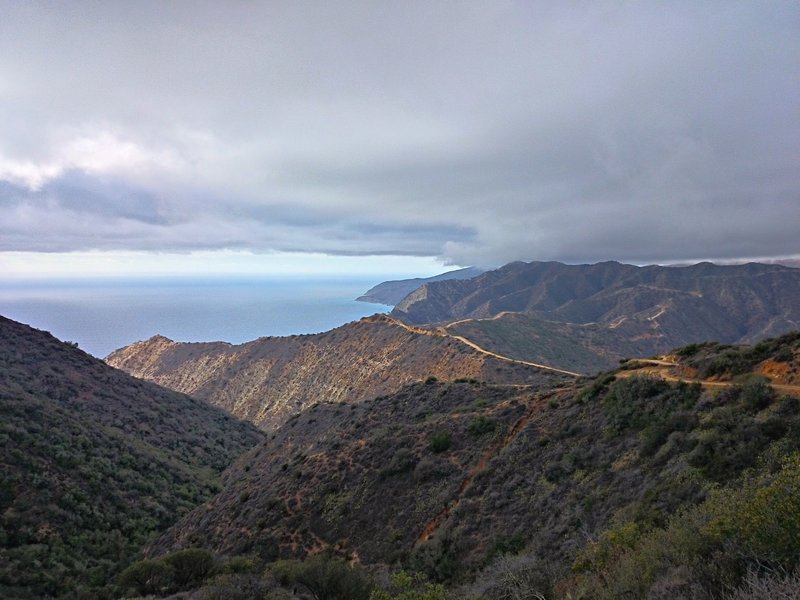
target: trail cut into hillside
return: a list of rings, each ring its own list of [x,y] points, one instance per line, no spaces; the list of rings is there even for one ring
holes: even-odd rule
[[[241,345],[233,345],[221,342],[201,343],[180,343],[158,336],[116,351],[105,359],[108,363],[133,375],[208,401],[265,429],[274,429],[289,417],[318,402],[357,403],[393,392],[407,384],[432,378],[445,381],[474,380],[501,385],[542,385],[549,387],[577,374],[546,366],[516,360],[489,352],[466,340],[434,330],[406,324],[386,315],[375,315],[321,334],[263,338]]]

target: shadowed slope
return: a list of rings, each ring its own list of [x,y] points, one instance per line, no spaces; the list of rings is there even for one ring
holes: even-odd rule
[[[204,402],[128,376],[47,333],[0,317],[0,515],[0,596],[22,598],[69,594],[102,597],[110,592],[102,588],[119,568],[125,565],[148,539],[218,490],[218,473],[262,437],[256,430]]]

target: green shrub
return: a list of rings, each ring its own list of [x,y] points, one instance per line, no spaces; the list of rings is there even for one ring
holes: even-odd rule
[[[429,438],[429,447],[432,452],[436,453],[440,453],[449,449],[451,445],[451,438],[449,432],[442,430],[432,432]]]
[[[766,472],[738,482],[736,486],[712,491],[703,504],[682,511],[672,517],[665,528],[644,529],[632,522],[607,532],[581,552],[573,567],[578,576],[580,590],[588,597],[600,599],[662,597],[719,598],[726,591],[737,587],[751,566],[767,567],[774,572],[792,573],[800,561],[800,452],[785,458],[777,474]],[[671,589],[671,596],[657,596],[656,590]]]
[[[703,344],[696,343],[692,343],[680,348],[679,348],[674,351],[676,355],[686,358],[693,356],[703,347]]]
[[[630,429],[637,430],[656,425],[667,427],[674,412],[694,406],[702,393],[702,387],[698,384],[679,383],[674,385],[660,379],[646,376],[636,376],[615,381],[609,388],[603,403],[603,410],[608,420],[610,429],[614,432],[620,433]]]
[[[234,556],[223,561],[217,568],[217,573],[222,574],[249,574],[256,573],[259,569],[258,563],[255,559],[244,556]]]
[[[318,555],[309,558],[304,561],[294,560],[283,560],[272,565],[271,571],[281,585],[298,585],[304,587],[317,600],[368,600],[373,587],[372,580],[360,569],[349,565],[343,561],[327,555]]]
[[[211,573],[214,567],[214,560],[212,555],[206,550],[198,548],[192,548],[177,551],[162,558],[163,562],[172,568],[174,583],[178,590],[192,589],[202,583]]]
[[[796,453],[784,460],[781,470],[774,476],[765,475],[759,478],[746,481],[743,485],[733,489],[713,492],[708,502],[714,516],[704,532],[720,541],[733,541],[740,552],[764,563],[780,565],[790,571],[797,565],[800,558],[800,454]]]
[[[169,590],[174,583],[172,567],[163,561],[146,559],[132,564],[121,573],[118,579],[118,585],[124,590],[133,590],[139,595],[145,596],[150,594],[159,595]]]
[[[376,589],[372,591],[369,600],[446,600],[447,596],[445,586],[432,583],[422,574],[412,574],[402,571],[392,575],[389,587],[385,589]]]
[[[775,399],[775,393],[768,380],[762,377],[752,377],[741,387],[740,396],[740,400],[744,406],[748,411],[755,412],[761,410],[770,404]]]
[[[415,466],[417,462],[412,452],[406,448],[400,448],[394,455],[387,466],[386,466],[379,471],[379,477],[384,478],[405,473],[412,470]]]
[[[468,427],[468,431],[475,436],[480,436],[494,431],[496,424],[493,420],[483,415],[478,415],[473,418]]]
[[[616,376],[612,373],[608,373],[597,377],[593,382],[592,385],[584,387],[579,396],[579,401],[583,402],[594,399],[607,389],[610,384],[616,380]]]

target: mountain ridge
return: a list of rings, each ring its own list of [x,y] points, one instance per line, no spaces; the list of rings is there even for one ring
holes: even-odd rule
[[[722,266],[707,262],[683,267],[637,266],[610,261],[593,265],[566,265],[554,262],[512,263],[469,280],[433,282],[423,285],[400,302],[390,314],[409,323],[441,325],[499,353],[584,372],[599,368],[610,368],[617,360],[631,354],[657,354],[681,345],[712,339],[725,343],[750,343],[800,327],[800,269],[755,263]],[[565,363],[557,354],[544,352],[532,343],[541,332],[549,331],[548,343],[573,348]],[[518,339],[514,346],[509,346],[508,337],[500,337],[500,328]],[[511,322],[524,331],[512,331]],[[579,341],[588,335],[592,340]]]
[[[237,345],[220,342],[178,343],[159,335],[115,351],[106,358],[106,362],[131,374],[206,400],[263,428],[272,429],[294,414],[318,401],[358,402],[391,392],[409,383],[432,377],[445,380],[474,379],[507,384],[524,384],[559,376],[534,366],[491,356],[453,338],[433,331],[410,327],[384,315],[374,315],[324,333],[282,337],[268,337]]]
[[[355,300],[357,301],[375,303],[393,306],[399,303],[405,297],[423,284],[431,282],[455,279],[468,279],[481,274],[486,270],[474,267],[468,267],[452,271],[426,278],[416,278],[401,280],[385,281],[371,288]]]

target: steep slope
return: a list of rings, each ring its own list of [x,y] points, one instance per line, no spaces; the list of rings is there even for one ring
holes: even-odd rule
[[[387,281],[374,286],[357,299],[358,301],[375,303],[393,306],[397,304],[409,294],[424,284],[437,281],[468,279],[480,275],[484,270],[473,267],[466,268],[452,271],[428,278],[417,278],[402,280]]]
[[[592,265],[533,263],[514,263],[466,281],[447,281],[428,284],[415,291],[394,308],[393,315],[410,323],[457,323],[450,329],[490,349],[518,358],[586,372],[600,366],[611,367],[618,359],[635,354],[663,353],[676,346],[711,339],[727,343],[750,343],[769,336],[778,335],[800,326],[800,270],[782,266],[754,264],[724,266],[702,263],[687,267],[639,267],[611,262]],[[536,343],[537,330],[562,339],[553,345],[568,348],[565,362],[555,353]],[[502,336],[515,328],[516,342],[510,345],[508,336]],[[507,313],[523,313],[525,320]]]
[[[705,392],[699,384],[669,382],[643,375],[616,379],[613,372],[579,386],[508,388],[465,383],[414,384],[393,395],[351,406],[320,404],[294,418],[228,472],[226,489],[162,536],[148,551],[154,556],[186,546],[204,546],[224,554],[256,554],[267,560],[331,551],[365,564],[388,563],[421,570],[442,581],[456,580],[475,573],[499,552],[527,553],[544,582],[561,590],[608,585],[595,577],[595,565],[616,555],[602,555],[593,542],[607,535],[624,549],[626,531],[651,532],[672,523],[671,516],[703,505],[706,499],[758,467],[765,476],[778,471],[775,465],[800,450],[800,405],[795,398],[780,397],[759,378]],[[702,570],[709,560],[685,565],[679,573],[639,573],[640,578],[677,577],[714,586],[736,585],[751,557],[724,531],[701,551],[729,553],[716,573]],[[790,369],[797,369],[800,343],[796,337],[783,339],[759,354],[761,362],[786,358]],[[619,590],[603,597],[625,597]]]
[[[39,598],[51,596],[105,597],[104,585],[150,538],[218,490],[218,474],[262,436],[254,428],[201,401],[134,379],[48,334],[0,317],[0,544],[0,596],[7,598]]]
[[[320,401],[357,402],[393,391],[408,383],[432,377],[446,380],[471,379],[507,384],[551,381],[556,376],[531,366],[491,357],[459,341],[436,332],[408,327],[379,314],[321,334],[264,338],[236,346],[223,343],[178,343],[158,336],[113,352],[106,360],[110,365],[120,368],[133,375],[206,400],[266,429],[273,428],[304,408]]]
[[[445,327],[450,334],[463,336],[484,348],[515,359],[531,361],[584,373],[594,373],[612,368],[618,364],[620,359],[633,356],[651,356],[663,350],[663,340],[656,336],[641,335],[641,331],[633,320],[627,320],[614,327],[593,323],[585,324],[565,323],[545,320],[525,313],[502,313],[495,317],[484,319],[470,319],[457,321]]]

